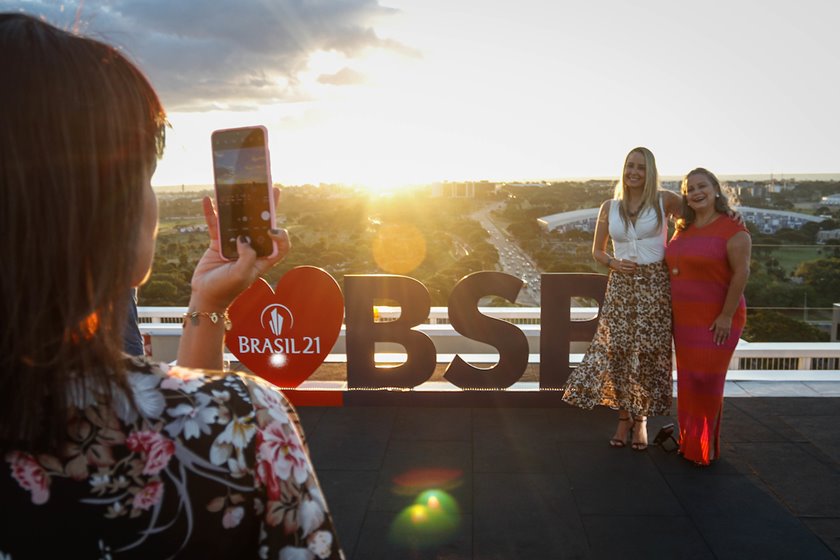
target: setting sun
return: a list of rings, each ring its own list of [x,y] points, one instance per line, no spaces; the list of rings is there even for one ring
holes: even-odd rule
[[[701,162],[724,173],[836,173],[838,110],[828,94],[835,89],[830,72],[838,39],[827,26],[832,17],[810,17],[803,7],[789,6],[774,17],[734,6],[721,23],[713,10],[657,2],[656,17],[639,24],[630,43],[623,22],[636,20],[636,7],[613,1],[574,6],[527,1],[522,5],[497,6],[470,0],[455,10],[440,0],[421,3],[393,0],[369,21],[371,31],[365,46],[340,48],[329,42],[299,56],[299,64],[286,73],[264,74],[231,93],[227,98],[192,108],[178,102],[170,114],[172,125],[165,156],[154,179],[155,185],[210,184],[209,136],[212,129],[261,123],[269,129],[274,181],[286,185],[337,183],[383,192],[406,186],[448,180],[481,180],[502,181],[617,176],[616,162],[630,146],[647,145],[656,153],[663,175],[678,175]],[[691,20],[697,26],[724,26],[720,41],[705,45],[683,40],[680,22]],[[765,87],[781,62],[789,76]],[[810,83],[808,103],[796,102],[803,98],[802,79]],[[764,40],[774,34],[787,38],[782,43]],[[696,81],[697,74],[709,73],[715,79]]]

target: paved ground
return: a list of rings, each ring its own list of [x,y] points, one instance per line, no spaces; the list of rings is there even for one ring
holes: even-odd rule
[[[700,468],[658,447],[642,453],[612,449],[606,444],[615,424],[612,410],[583,411],[562,405],[540,408],[473,408],[406,406],[346,406],[342,408],[300,408],[315,464],[329,502],[348,558],[359,560],[394,559],[549,559],[572,558],[615,559],[840,559],[840,389],[837,383],[740,388],[749,394],[819,394],[835,396],[727,397],[724,410],[722,459],[709,468]],[[673,418],[661,417],[650,420],[650,437]]]

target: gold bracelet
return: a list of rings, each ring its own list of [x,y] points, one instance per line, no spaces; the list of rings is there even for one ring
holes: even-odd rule
[[[199,321],[199,317],[208,317],[213,324],[217,324],[221,320],[223,323],[225,331],[230,331],[232,327],[232,323],[227,311],[226,309],[223,313],[214,312],[192,311],[183,314],[183,323],[186,324],[188,318],[190,320],[193,326],[198,326]]]

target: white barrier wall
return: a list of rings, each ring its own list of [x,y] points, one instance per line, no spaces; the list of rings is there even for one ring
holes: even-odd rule
[[[840,381],[840,342],[818,343],[750,343],[741,340],[733,356],[728,380],[806,381]],[[439,361],[448,362],[455,353],[473,363],[493,364],[498,354],[493,347],[462,336],[449,325],[446,307],[436,307],[431,310],[428,323],[414,327],[429,336],[435,344]],[[186,308],[172,307],[144,307],[139,309],[141,332],[150,336],[153,357],[157,360],[170,362],[175,360],[181,332],[181,320]],[[479,308],[483,314],[506,320],[519,325],[528,340],[531,363],[539,363],[540,308],[498,307]],[[331,353],[330,361],[342,362],[346,353],[344,325]],[[397,344],[381,343],[376,346],[376,353],[391,354],[390,359],[398,359],[404,348]],[[585,320],[594,318],[598,308],[572,308],[572,320]],[[399,307],[378,307],[377,314],[380,321],[392,320],[399,316]],[[570,351],[572,363],[578,362],[588,346],[586,342],[573,342]],[[840,305],[835,304],[835,321],[840,311]]]

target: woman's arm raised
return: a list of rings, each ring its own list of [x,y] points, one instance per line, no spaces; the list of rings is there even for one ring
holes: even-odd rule
[[[185,320],[177,357],[178,364],[185,367],[218,370],[223,368],[223,346],[227,309],[236,297],[246,289],[262,274],[266,272],[282,260],[291,248],[287,232],[282,229],[268,232],[277,247],[276,255],[266,258],[257,258],[256,253],[244,239],[237,240],[238,259],[234,261],[224,260],[220,255],[218,237],[218,218],[211,199],[206,196],[203,201],[203,208],[210,238],[210,245],[196,266],[191,283],[191,295],[188,310],[189,318]],[[275,203],[279,197],[279,190],[274,188]]]

